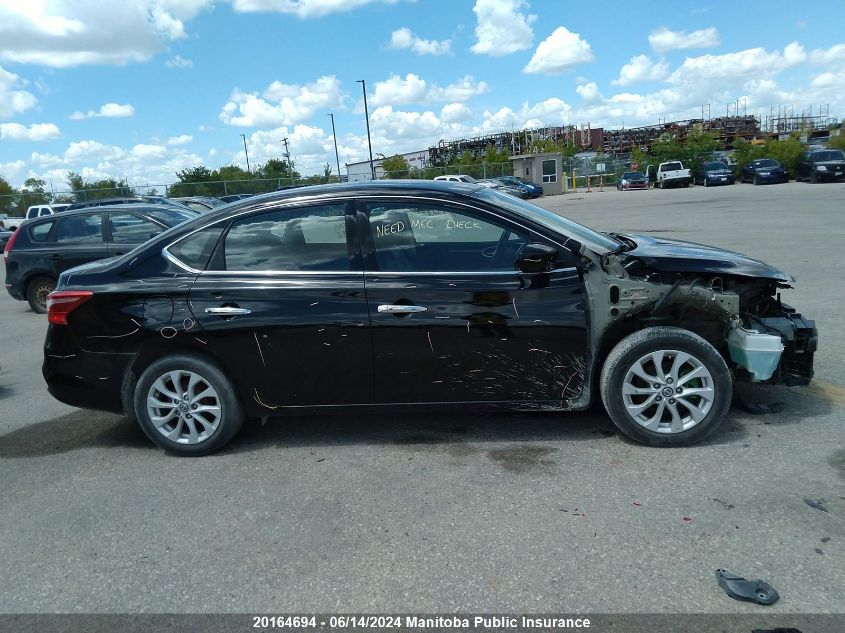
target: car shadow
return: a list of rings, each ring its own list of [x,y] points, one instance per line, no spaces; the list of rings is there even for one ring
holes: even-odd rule
[[[268,419],[265,423],[252,419],[248,420],[236,438],[222,451],[221,455],[255,451],[272,447],[337,446],[361,444],[406,446],[420,448],[438,445],[457,451],[465,444],[516,442],[569,442],[604,439],[640,446],[619,432],[600,406],[581,412],[488,412],[484,413],[378,412],[345,411],[327,415],[323,414],[291,415]],[[135,422],[119,415],[79,410],[54,419],[25,426],[0,436],[0,459],[48,456],[93,447],[154,450],[153,446]],[[746,401],[783,404],[775,414],[752,415],[737,397],[721,430],[699,446],[728,444],[745,440],[757,425],[797,424],[831,412],[834,405],[829,399],[811,391],[778,387],[755,386],[741,390]]]

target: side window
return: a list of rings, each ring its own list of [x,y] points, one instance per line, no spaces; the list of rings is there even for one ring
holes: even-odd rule
[[[162,232],[163,228],[149,220],[133,214],[127,213],[109,213],[109,224],[111,232],[111,241],[117,243],[141,244],[149,239],[155,234]]]
[[[61,244],[91,244],[103,241],[102,234],[102,214],[96,212],[96,214],[67,217],[62,218],[58,222],[56,233],[56,241]]]
[[[204,228],[172,245],[167,249],[172,256],[189,267],[196,270],[204,270],[222,232],[225,225],[223,223]]]
[[[225,270],[234,271],[348,271],[349,267],[344,203],[292,209],[288,208],[256,214],[234,221],[224,239],[224,254]]]
[[[552,160],[546,160],[542,161],[542,175],[544,183],[553,183],[557,182],[556,162],[553,158]]]
[[[42,207],[39,213],[39,217],[50,215],[52,214],[52,213],[51,209],[44,207]]]
[[[520,230],[513,230],[504,224],[454,210],[449,207],[411,203],[368,203],[367,208],[378,270],[394,272],[425,272],[448,271],[462,272],[497,271],[513,271],[519,249],[529,241],[528,234]]]
[[[50,221],[51,222],[43,222],[35,225],[30,228],[30,238],[36,242],[44,242],[46,241],[53,226],[54,222]]]

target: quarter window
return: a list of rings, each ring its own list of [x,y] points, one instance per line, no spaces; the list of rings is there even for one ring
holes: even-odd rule
[[[42,242],[46,241],[53,226],[54,222],[42,222],[31,227],[30,234],[32,240],[38,242]]]
[[[552,160],[542,160],[542,177],[544,183],[557,183],[557,175],[556,162],[553,158]]]
[[[109,218],[112,242],[139,244],[146,241],[156,234],[162,232],[162,227],[146,219],[136,215],[127,213],[110,213]]]
[[[173,244],[167,249],[173,257],[194,270],[201,270],[205,268],[223,230],[223,224],[206,227]]]
[[[102,242],[102,213],[67,217],[59,219],[56,232],[56,241],[59,243],[74,244],[88,244]]]
[[[231,226],[224,240],[224,255],[225,269],[231,271],[349,271],[346,232],[345,207],[342,203],[295,209],[285,209],[257,214],[237,220]]]
[[[431,272],[442,271],[473,272],[493,270],[513,271],[518,252],[522,245],[528,242],[528,234],[473,215],[438,206],[397,203],[369,203],[368,207],[369,221],[375,249],[375,255],[379,270],[395,272]]]

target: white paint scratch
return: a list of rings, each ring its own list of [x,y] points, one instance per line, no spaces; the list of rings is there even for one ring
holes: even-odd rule
[[[254,334],[255,341],[262,361],[262,365],[266,368],[266,363],[261,346],[256,333],[252,333]]]
[[[432,353],[434,353],[434,349],[433,344],[431,338],[430,332],[431,331],[427,332],[427,336],[428,340]]]
[[[518,319],[520,316],[516,305],[515,298],[512,298],[512,302],[515,314]]]

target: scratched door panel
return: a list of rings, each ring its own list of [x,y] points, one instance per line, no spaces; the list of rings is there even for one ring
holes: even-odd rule
[[[583,387],[586,340],[585,300],[583,288],[575,271],[561,271],[545,275],[524,275],[517,273],[494,275],[459,275],[403,276],[398,274],[366,273],[366,285],[373,331],[376,402],[544,402],[561,407],[579,395]],[[378,312],[378,305],[401,304],[426,307],[428,311],[400,316]]]

